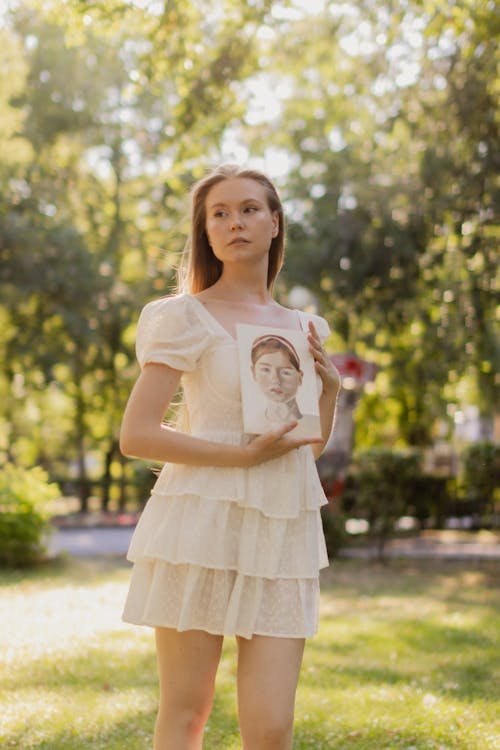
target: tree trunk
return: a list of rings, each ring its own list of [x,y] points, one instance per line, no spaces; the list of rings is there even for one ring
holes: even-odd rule
[[[77,450],[78,478],[77,478],[78,493],[80,504],[80,512],[85,513],[88,511],[88,500],[90,492],[89,480],[87,474],[85,456],[85,436],[86,432],[85,417],[85,401],[81,385],[82,365],[77,353],[74,364],[74,376],[76,393],[75,416],[75,426]]]
[[[102,511],[107,512],[109,508],[111,480],[111,469],[114,453],[114,441],[112,441],[109,449],[105,453],[104,466],[104,470],[101,484],[102,488]]]
[[[119,487],[120,491],[119,500],[119,510],[123,512],[126,510],[127,498],[127,482],[126,473],[127,459],[120,452],[119,459],[121,467],[120,482]]]

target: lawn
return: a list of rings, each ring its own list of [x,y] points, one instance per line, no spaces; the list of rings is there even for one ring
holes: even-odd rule
[[[498,593],[494,586],[495,565],[421,562],[411,564],[396,560],[384,566],[355,561],[338,562],[324,575],[320,634],[308,643],[298,695],[294,750],[491,750],[500,746],[498,678],[494,673],[497,656],[495,641],[498,634]],[[156,702],[156,672],[151,630],[121,624],[119,617],[130,572],[117,560],[76,561],[66,560],[28,572],[0,572],[0,747],[53,750],[150,750]],[[208,750],[235,750],[240,747],[235,706],[235,650],[233,641],[226,642],[218,678],[217,697],[203,746]]]

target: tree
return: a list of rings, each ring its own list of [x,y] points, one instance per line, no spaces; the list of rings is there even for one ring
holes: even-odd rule
[[[133,353],[133,327],[139,309],[149,296],[168,287],[181,246],[184,226],[179,225],[187,187],[213,156],[228,120],[243,110],[230,83],[250,70],[257,60],[251,34],[269,4],[261,3],[248,8],[228,1],[222,19],[207,19],[192,3],[166,3],[162,16],[121,3],[97,3],[83,16],[72,6],[62,20],[57,5],[43,2],[36,13],[32,2],[13,11],[9,38],[17,45],[26,69],[12,100],[22,142],[27,145],[28,159],[15,167],[23,178],[5,196],[5,209],[0,227],[3,237],[2,297],[8,310],[9,332],[5,345],[11,365],[5,367],[10,389],[18,371],[35,373],[38,391],[56,380],[73,408],[73,433],[85,505],[87,480],[84,457],[92,446],[105,446],[103,466],[104,503],[108,501],[112,470],[116,466],[118,426],[135,368]],[[36,390],[29,377],[24,380],[24,394],[34,398]],[[19,440],[25,440],[22,422],[18,422]],[[242,23],[242,36],[237,42],[234,31]],[[168,39],[169,55],[158,54]]]
[[[291,218],[286,274],[288,285],[305,284],[313,290],[332,324],[336,345],[375,360],[379,366],[378,393],[365,399],[359,411],[360,438],[374,445],[380,438],[423,446],[431,441],[434,420],[448,418],[448,400],[453,401],[464,370],[475,377],[485,411],[495,402],[494,363],[498,358],[493,331],[498,222],[493,207],[499,203],[495,179],[498,165],[497,49],[495,39],[498,23],[494,9],[484,2],[442,6],[438,3],[382,4],[368,0],[353,7],[331,5],[316,16],[287,21],[268,52],[277,60],[276,90],[281,93],[282,114],[274,122],[256,127],[256,142],[263,145],[270,140],[290,153],[291,170],[284,188]],[[474,101],[474,114],[469,113],[469,102]]]

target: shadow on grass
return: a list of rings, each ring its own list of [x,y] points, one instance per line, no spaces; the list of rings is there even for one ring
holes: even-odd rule
[[[474,628],[455,628],[433,622],[411,620],[394,623],[392,638],[376,633],[357,632],[354,624],[351,634],[342,643],[334,642],[332,636],[316,639],[308,644],[307,659],[311,672],[308,676],[308,683],[318,689],[329,689],[333,684],[342,689],[352,688],[358,685],[390,686],[397,685],[424,685],[426,689],[449,695],[458,700],[470,702],[480,699],[487,703],[497,701],[499,694],[496,680],[495,637],[486,635],[485,629],[492,624],[479,621]]]
[[[473,626],[467,628],[432,622],[402,623],[398,629],[398,638],[423,658],[430,657],[432,661],[429,674],[434,685],[441,691],[451,693],[455,697],[471,701],[479,698],[486,702],[492,702],[500,698],[500,692],[495,674],[498,664],[495,657],[497,646],[497,636],[487,634],[495,620],[495,614],[491,611],[491,615],[477,618]]]
[[[334,652],[341,654],[360,649],[360,637],[364,648],[372,645],[378,648],[396,648],[402,645],[418,653],[439,653],[443,655],[461,656],[465,650],[473,648],[483,651],[488,648],[494,651],[499,637],[494,633],[496,615],[494,609],[482,612],[482,616],[476,616],[471,626],[456,625],[436,622],[436,615],[432,615],[428,620],[418,617],[388,617],[385,621],[376,616],[368,626],[374,627],[374,633],[367,629],[366,621],[369,617],[370,607],[368,603],[359,624],[354,617],[351,623],[351,634],[343,635],[342,639],[334,643]],[[326,650],[331,648],[326,640],[322,639],[321,635],[311,642],[315,648]],[[335,615],[327,615],[322,618],[323,628],[335,627],[336,621]]]
[[[311,672],[308,676],[308,685],[317,690],[330,691],[333,683],[340,690],[351,690],[363,686],[381,687],[398,685],[402,687],[413,687],[427,690],[451,697],[462,702],[472,703],[479,699],[486,703],[494,703],[499,699],[498,692],[493,687],[495,679],[495,672],[490,659],[479,660],[475,657],[471,657],[458,664],[441,664],[437,662],[434,670],[423,675],[402,668],[401,670],[371,663],[361,664],[359,658],[351,666],[335,665],[330,668]]]
[[[152,644],[146,653],[131,646],[131,636],[128,631],[101,634],[92,638],[92,643],[87,647],[79,641],[75,655],[70,655],[64,650],[58,653],[51,649],[47,654],[31,659],[23,658],[22,663],[9,665],[8,674],[2,679],[2,687],[9,690],[39,688],[57,688],[100,689],[109,690],[134,686],[147,686],[156,685],[156,663]]]
[[[500,599],[500,594],[498,586],[499,563],[494,561],[462,561],[421,559],[417,561],[411,561],[400,559],[391,559],[383,563],[354,560],[333,560],[329,568],[323,571],[321,577],[321,585],[324,592],[350,597],[390,596],[395,598],[413,596],[432,596],[435,592],[443,602],[468,604],[478,601],[478,593]]]
[[[42,562],[36,566],[16,568],[0,568],[0,586],[6,589],[32,583],[40,587],[51,586],[55,583],[70,583],[80,584],[84,583],[97,584],[110,581],[115,577],[123,577],[127,570],[131,570],[131,564],[122,556],[108,556],[81,558],[76,559],[63,552],[59,557]]]
[[[369,726],[359,729],[353,729],[353,725],[344,720],[334,719],[328,727],[321,729],[312,721],[297,722],[294,738],[294,750],[363,750],[396,750],[396,748],[417,750],[437,747],[435,731],[421,727],[416,727],[409,730],[394,728],[389,725],[377,727]],[[440,733],[439,739],[442,747],[452,747],[456,750],[469,750],[469,745],[457,742],[455,731],[451,728]]]
[[[127,718],[116,721],[109,721],[105,728],[94,731],[88,731],[83,728],[67,728],[55,732],[47,731],[45,738],[40,737],[41,731],[37,730],[36,735],[28,727],[21,733],[10,736],[7,746],[28,750],[151,750],[153,730],[156,710],[150,711],[131,711]]]
[[[94,731],[82,729],[66,728],[58,732],[47,731],[45,738],[40,737],[40,731],[36,731],[36,738],[28,727],[21,733],[11,735],[7,741],[9,747],[27,750],[151,750],[153,742],[153,732],[157,707],[151,710],[142,710],[130,711],[126,718],[107,722],[106,726]],[[232,716],[226,714],[220,704],[216,702],[204,739],[204,750],[220,750],[230,748],[229,742],[233,742],[230,747],[238,748],[239,732],[237,724]]]

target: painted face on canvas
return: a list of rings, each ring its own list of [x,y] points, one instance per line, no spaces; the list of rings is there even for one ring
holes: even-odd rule
[[[263,394],[270,400],[285,403],[291,400],[295,396],[302,381],[302,372],[294,367],[287,353],[282,350],[264,352],[260,355],[253,366],[253,373],[255,380]]]

